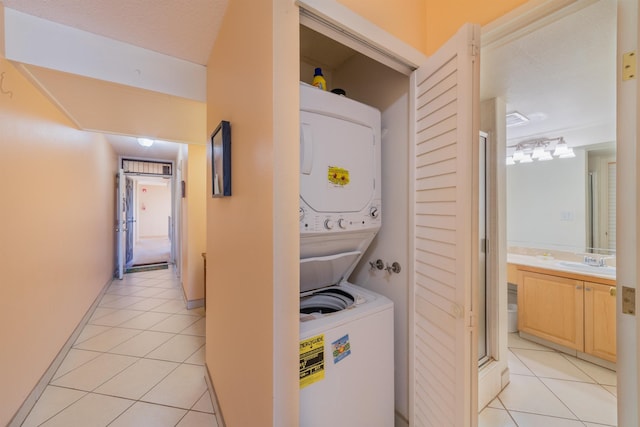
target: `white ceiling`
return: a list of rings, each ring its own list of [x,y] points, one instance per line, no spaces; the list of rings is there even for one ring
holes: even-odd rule
[[[201,65],[206,65],[225,12],[227,0],[0,0],[5,7],[54,22]],[[159,113],[155,118],[139,120],[140,132],[136,132],[134,119],[126,108],[149,99],[151,92],[134,89],[108,83],[93,82],[89,79],[52,70],[48,71],[30,66],[23,67],[42,86],[55,103],[59,104],[81,128],[103,132],[118,154],[167,160],[176,158],[180,144],[160,141],[149,148],[139,147],[134,136],[122,136],[121,134],[148,136],[157,135],[176,141],[203,139],[193,136],[194,129],[199,129],[188,120],[205,120],[204,108],[189,100],[157,94],[157,102],[153,103],[162,113],[173,115],[170,121]],[[101,99],[100,90],[107,90],[110,94],[121,93],[125,96],[118,109],[111,109],[112,114],[105,114],[97,107],[103,105],[97,98]],[[90,104],[82,103],[80,98],[74,97],[76,106],[64,101],[70,84],[94,100]],[[167,127],[168,123],[174,126],[174,136]],[[95,111],[88,111],[87,105],[96,105]],[[154,130],[153,126],[165,128]],[[88,121],[87,114],[93,116]],[[125,114],[129,117],[118,117]]]
[[[528,33],[527,31],[505,44],[495,43],[481,50],[481,100],[500,96],[507,104],[507,112],[516,110],[531,118],[530,123],[508,128],[507,133],[508,145],[527,139],[542,137],[564,137],[569,146],[580,146],[615,141],[616,81],[616,0],[601,0]]]
[[[215,39],[219,30],[228,0],[1,0],[6,7],[48,20],[137,46],[202,65],[206,65]]]
[[[600,0],[574,13],[504,43],[498,42],[483,48],[481,58],[481,99],[500,97],[508,104],[507,111],[517,110],[532,119],[528,124],[508,129],[508,144],[535,137],[553,137],[564,136],[570,146],[578,146],[613,141],[615,137],[616,0]],[[199,64],[206,64],[226,8],[227,0],[0,0],[6,7],[113,39]],[[111,135],[110,139],[120,154],[133,155],[122,151],[131,146],[137,147],[134,138]],[[157,149],[146,150],[147,158]]]
[[[109,134],[105,134],[107,140],[118,154],[126,157],[147,159],[170,160],[176,160],[178,152],[182,144],[174,142],[160,140],[156,140],[151,147],[144,147],[138,144],[136,137]]]

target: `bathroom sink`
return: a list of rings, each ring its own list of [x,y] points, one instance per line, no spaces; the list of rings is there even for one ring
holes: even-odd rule
[[[558,266],[568,270],[586,273],[608,276],[615,278],[616,274],[616,268],[608,266],[592,266],[579,262],[563,261],[559,261],[555,264]]]

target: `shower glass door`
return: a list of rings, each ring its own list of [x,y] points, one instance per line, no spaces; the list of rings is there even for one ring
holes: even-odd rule
[[[487,271],[486,265],[487,261],[487,251],[488,245],[486,237],[486,222],[487,216],[486,187],[487,181],[486,174],[487,170],[486,165],[487,154],[486,156],[487,135],[481,132],[479,140],[480,141],[479,152],[479,216],[478,214],[479,222],[478,226],[479,242],[478,279],[478,352],[479,367],[489,359],[489,355],[487,350],[488,346],[487,289],[486,283]]]

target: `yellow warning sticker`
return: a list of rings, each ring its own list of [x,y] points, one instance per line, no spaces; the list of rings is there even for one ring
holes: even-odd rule
[[[324,379],[325,366],[324,355],[324,334],[300,341],[300,388],[303,388],[323,379]]]
[[[335,185],[340,186],[345,186],[349,184],[350,180],[350,175],[348,170],[340,167],[333,166],[329,166],[328,171],[328,178],[329,182]]]

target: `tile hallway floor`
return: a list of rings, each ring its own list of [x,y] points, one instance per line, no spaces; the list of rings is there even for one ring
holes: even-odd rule
[[[571,356],[520,338],[517,333],[510,333],[509,338],[509,353],[510,383],[480,414],[478,427],[600,427],[617,425],[616,394],[616,373],[612,371]]]
[[[203,308],[188,310],[184,306],[180,284],[170,265],[169,269],[126,274],[122,281],[116,279],[109,286],[90,319],[22,426],[58,426],[163,427],[176,426],[180,427],[217,426],[213,408],[205,379],[204,361],[205,321]]]

